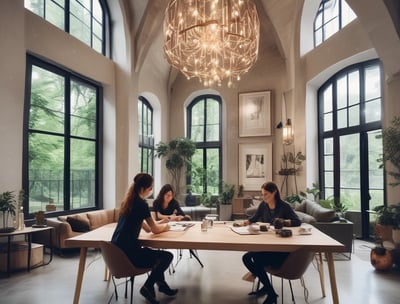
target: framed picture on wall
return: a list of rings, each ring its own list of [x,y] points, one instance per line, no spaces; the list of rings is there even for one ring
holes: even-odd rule
[[[264,182],[272,180],[272,143],[253,143],[251,144],[239,144],[239,162],[238,166],[239,170],[239,185],[243,185],[244,190],[251,191],[256,190],[260,190],[261,186]]]
[[[271,91],[260,91],[262,92],[239,93],[239,137],[262,136],[271,136]]]

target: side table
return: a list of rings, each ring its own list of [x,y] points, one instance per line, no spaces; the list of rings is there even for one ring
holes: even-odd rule
[[[32,240],[32,234],[37,233],[35,232],[49,231],[50,235],[50,257],[49,261],[42,264],[45,265],[49,264],[52,260],[53,251],[52,244],[52,230],[55,228],[46,226],[47,227],[41,227],[35,228],[31,227],[27,227],[23,229],[5,233],[0,233],[0,237],[7,237],[7,276],[10,276],[11,269],[10,268],[11,246],[11,241],[14,236],[24,235],[27,240],[28,245],[27,264],[27,271],[29,272],[31,269],[31,262]]]

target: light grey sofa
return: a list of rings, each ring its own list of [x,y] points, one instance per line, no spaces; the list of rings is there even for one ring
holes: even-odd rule
[[[297,215],[303,223],[308,223],[314,226],[323,232],[344,245],[346,249],[346,252],[351,253],[352,251],[354,233],[353,230],[353,223],[343,218],[339,217],[333,209],[324,208],[319,203],[305,198],[301,203],[298,203],[293,206]],[[249,217],[253,215],[256,211],[258,206],[255,205],[246,209],[246,215]]]

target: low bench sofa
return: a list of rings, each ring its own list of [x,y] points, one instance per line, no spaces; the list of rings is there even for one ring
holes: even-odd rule
[[[346,249],[345,252],[351,253],[352,251],[354,233],[353,232],[353,223],[346,219],[339,217],[336,212],[332,209],[325,208],[318,203],[309,199],[304,199],[301,203],[297,203],[293,205],[294,210],[302,222],[311,224],[323,232],[344,245]],[[250,217],[256,212],[258,206],[257,203],[246,209],[246,215]]]
[[[85,212],[57,217],[47,218],[47,225],[54,228],[52,235],[52,245],[56,252],[67,248],[64,241],[67,239],[95,229],[107,224],[118,221],[119,215],[119,209],[115,208],[111,209],[105,209]]]

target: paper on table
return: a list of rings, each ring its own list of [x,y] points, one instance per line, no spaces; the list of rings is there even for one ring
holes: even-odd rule
[[[234,232],[239,234],[242,235],[246,235],[259,234],[260,232],[259,230],[249,229],[249,226],[235,227],[232,226],[231,228]]]
[[[170,227],[170,231],[184,231],[188,229],[193,226],[194,226],[194,223],[182,222],[170,222],[168,223]]]

